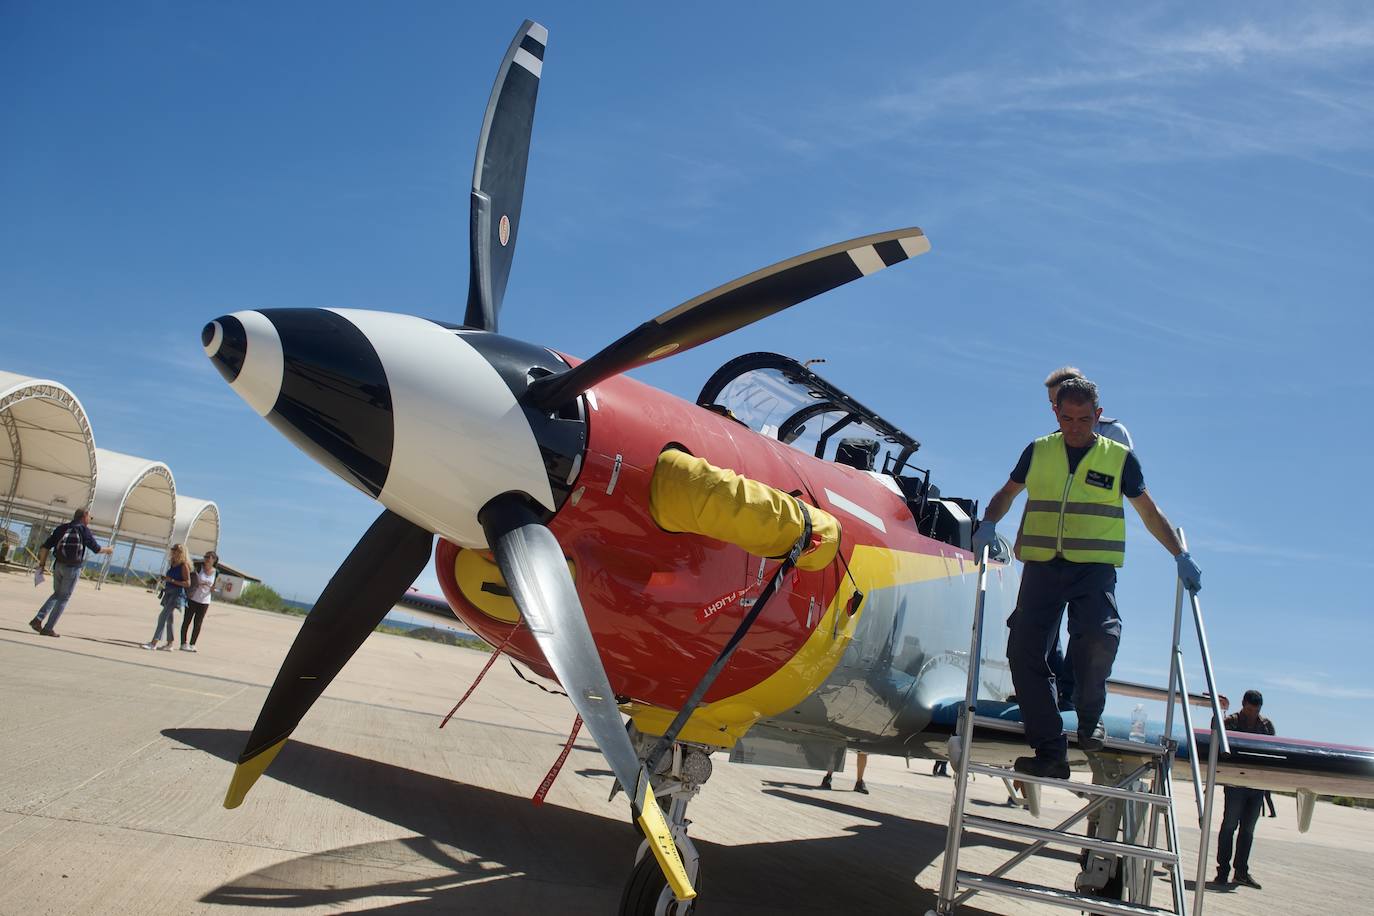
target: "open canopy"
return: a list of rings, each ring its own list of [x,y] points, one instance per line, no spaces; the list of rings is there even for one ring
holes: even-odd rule
[[[740,356],[723,365],[707,382],[698,397],[697,405],[724,412],[757,432],[792,445],[819,458],[834,458],[841,439],[855,437],[870,439],[879,445],[882,471],[895,475],[901,473],[911,455],[921,446],[918,441],[830,383],[791,358],[774,353],[760,352]]]
[[[96,452],[99,471],[92,510],[92,522],[95,527],[108,531],[115,538],[162,546],[171,543],[176,512],[176,496],[173,476],[167,465],[156,461],[98,448]]]
[[[173,543],[182,543],[191,558],[199,558],[209,551],[217,550],[220,526],[219,510],[214,502],[178,494],[176,498],[176,512],[172,538]]]
[[[53,510],[63,515],[91,504],[95,491],[98,463],[91,428],[82,405],[73,393],[57,381],[35,379],[0,370],[0,476],[0,516],[36,518]]]

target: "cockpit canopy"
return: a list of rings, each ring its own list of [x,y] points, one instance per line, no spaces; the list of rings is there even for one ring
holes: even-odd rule
[[[705,384],[696,402],[700,406],[726,415],[756,431],[825,460],[831,460],[890,478],[906,499],[916,525],[922,534],[966,549],[970,547],[973,519],[977,517],[977,504],[971,500],[944,498],[930,482],[930,472],[907,464],[921,443],[797,361],[779,354],[760,352],[741,355],[722,366]]]
[[[836,459],[843,441],[870,440],[878,444],[875,469],[899,477],[909,458],[920,446],[919,442],[795,360],[775,353],[752,353],[735,358],[720,368],[707,382],[697,400],[698,405],[715,410],[725,409],[733,417],[761,434],[777,439],[823,459]],[[852,452],[840,455],[846,464],[853,464]]]

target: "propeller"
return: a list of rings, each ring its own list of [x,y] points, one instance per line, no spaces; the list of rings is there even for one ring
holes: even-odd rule
[[[471,195],[470,228],[470,283],[464,325],[495,333],[515,249],[523,197],[533,119],[548,33],[544,26],[527,19],[517,31],[500,66],[487,107],[477,147]]]
[[[283,746],[285,741],[324,690],[429,562],[433,539],[432,533],[387,510],[378,517],[335,573],[304,622],[278,674],[238,762],[224,802],[225,808],[238,808],[246,794]]]
[[[521,399],[525,406],[542,411],[551,411],[609,377],[689,349],[725,335],[844,284],[928,251],[930,246],[921,229],[909,228],[870,235],[832,245],[769,266],[698,296],[641,325],[574,368],[533,381]]]
[[[591,733],[631,803],[633,815],[677,899],[686,900],[696,896],[670,831],[650,786],[648,777],[629,738],[559,543],[522,496],[507,493],[490,501],[478,516],[511,595],[551,668]]]

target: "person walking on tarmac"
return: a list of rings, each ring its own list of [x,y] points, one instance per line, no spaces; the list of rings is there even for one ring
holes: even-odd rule
[[[100,546],[89,529],[90,512],[83,508],[74,512],[71,522],[57,526],[40,548],[33,581],[36,587],[42,584],[49,553],[53,554],[53,592],[29,622],[29,626],[41,635],[57,638],[55,628],[67,605],[80,576],[88,550],[98,554],[112,554],[114,545]]]
[[[1215,883],[1223,886],[1229,884],[1234,840],[1234,883],[1258,890],[1262,887],[1249,871],[1249,860],[1255,828],[1267,793],[1261,789],[1227,786],[1225,792],[1224,811],[1217,842],[1217,872]],[[1241,711],[1225,717],[1223,725],[1228,732],[1243,732],[1274,736],[1275,729],[1271,721],[1259,713],[1264,700],[1260,691],[1252,689],[1244,693]]]
[[[1096,385],[1084,378],[1068,378],[1059,386],[1055,403],[1059,432],[1035,440],[1023,452],[1007,483],[992,497],[972,540],[976,557],[997,543],[995,527],[1023,489],[1029,492],[1014,552],[1025,565],[1016,607],[1011,618],[1007,654],[1027,741],[1036,754],[1015,759],[1015,770],[1031,775],[1068,778],[1067,745],[1048,658],[1067,604],[1069,616],[1071,662],[1075,668],[1079,747],[1090,752],[1102,749],[1105,733],[1100,721],[1106,698],[1106,686],[1120,641],[1121,623],[1115,600],[1116,568],[1124,564],[1125,524],[1123,497],[1130,500],[1148,531],[1175,557],[1179,577],[1190,592],[1200,591],[1201,570],[1181,545],[1169,522],[1146,491],[1141,465],[1131,450],[1093,431],[1101,416]]]

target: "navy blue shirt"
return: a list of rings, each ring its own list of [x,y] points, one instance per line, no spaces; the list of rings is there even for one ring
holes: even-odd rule
[[[59,525],[41,546],[45,549],[52,551],[67,531],[74,527],[79,529],[83,545],[92,552],[99,553],[102,549],[101,545],[95,539],[88,526],[80,523],[71,522]]]
[[[1133,451],[1128,451],[1122,473],[1121,491],[1123,496],[1130,499],[1140,496],[1145,490],[1142,470],[1139,462]],[[1033,443],[1026,447],[1010,475],[1012,481],[1019,484],[1024,484],[1029,470],[1034,447]],[[1093,446],[1073,447],[1065,443],[1068,462],[1069,473],[1073,474],[1082,458]]]

